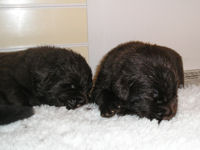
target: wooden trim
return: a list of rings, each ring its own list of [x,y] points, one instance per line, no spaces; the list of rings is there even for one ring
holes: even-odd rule
[[[87,4],[83,4],[82,3],[78,4],[8,4],[10,5],[6,4],[0,5],[0,8],[86,8],[87,6]]]
[[[40,46],[48,46],[46,45],[51,46],[53,46],[66,48],[67,47],[71,48],[76,47],[88,47],[88,43],[74,43],[70,44],[52,44],[40,45],[36,45],[22,46],[11,47],[5,48],[0,48],[0,52],[8,52],[15,51],[24,50],[28,48]]]

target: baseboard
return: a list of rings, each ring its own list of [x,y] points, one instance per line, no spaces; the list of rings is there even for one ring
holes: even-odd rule
[[[185,80],[185,84],[188,85],[186,84],[191,84],[200,85],[200,69],[196,69],[192,70],[185,70],[184,74]]]

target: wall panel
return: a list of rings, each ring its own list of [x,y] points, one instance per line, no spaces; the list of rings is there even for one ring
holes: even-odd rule
[[[0,41],[0,51],[13,51],[25,49],[29,47],[32,47],[44,45],[54,45],[64,47],[70,47],[77,50],[77,47],[83,47],[83,53],[81,48],[78,49],[78,52],[85,56],[86,59],[88,59],[88,52],[87,25],[87,9],[86,0],[23,0],[0,0],[0,34],[1,32]]]

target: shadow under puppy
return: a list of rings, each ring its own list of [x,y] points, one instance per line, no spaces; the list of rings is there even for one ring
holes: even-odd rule
[[[23,51],[16,52],[0,53],[0,124],[5,124],[21,119],[29,117],[34,114],[32,106],[44,104],[52,105],[57,106],[66,106],[67,109],[74,109],[88,102],[88,95],[90,90],[92,86],[92,75],[91,70],[84,58],[80,55],[74,52],[62,48],[50,47],[44,46],[46,47],[41,47],[31,48],[27,50]]]
[[[129,114],[135,114],[141,117],[145,117],[151,119],[156,119],[160,122],[162,120],[169,120],[176,115],[177,107],[177,88],[184,86],[184,81],[183,66],[181,57],[178,53],[173,50],[166,47],[155,45],[148,44],[140,42],[131,42],[122,44],[113,49],[105,56],[100,64],[96,74],[94,86],[92,92],[92,98],[95,103],[99,105],[99,108],[101,112],[101,116],[106,117],[110,117],[116,114],[122,115]]]

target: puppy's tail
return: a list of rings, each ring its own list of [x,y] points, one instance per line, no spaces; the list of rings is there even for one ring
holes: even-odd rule
[[[8,124],[15,121],[30,117],[31,116],[34,114],[33,108],[32,107],[22,106],[16,106],[4,105],[0,105],[0,125],[3,125]]]

